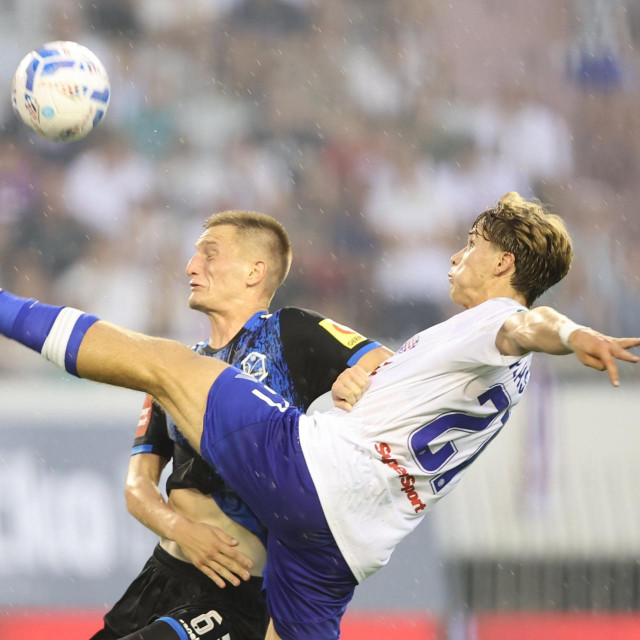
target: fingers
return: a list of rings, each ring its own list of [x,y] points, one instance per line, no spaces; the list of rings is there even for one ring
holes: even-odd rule
[[[226,584],[223,578],[220,576],[208,566],[200,563],[193,564],[208,577],[220,588],[225,588]],[[239,580],[236,577],[235,580]]]
[[[602,356],[602,363],[604,367],[607,371],[610,379],[613,386],[618,387],[619,385],[619,376],[617,366],[615,360],[612,356],[610,352],[605,350]]]
[[[225,531],[218,527],[213,527],[218,538],[227,545],[232,546],[236,546],[240,543],[236,539],[226,533]]]
[[[350,372],[362,380],[367,380],[369,376],[368,372],[361,366],[356,364],[349,368]]]
[[[246,556],[241,552],[232,548],[239,544],[238,540],[229,535],[222,529],[216,526],[203,525],[213,531],[214,537],[209,541],[210,549],[207,557],[222,563],[239,576],[243,569],[252,569],[254,565],[251,559]],[[249,574],[245,571],[247,578]]]
[[[610,351],[605,351],[605,355],[603,361],[609,374],[611,381],[614,386],[619,386],[619,380],[618,369],[615,360],[616,359],[633,363],[640,361],[639,357],[625,350],[628,348],[640,344],[640,340],[636,339],[622,339],[621,341],[615,340]],[[625,344],[629,345],[627,347],[623,346]]]
[[[211,555],[207,560],[208,565],[215,562],[234,574],[245,580],[249,580],[250,575],[248,570],[253,568],[253,563],[250,559],[240,552],[231,550],[219,550],[215,555]]]
[[[368,378],[362,379],[357,377],[353,377],[346,375],[340,382],[339,388],[341,392],[340,396],[354,403],[359,398],[368,383]]]
[[[589,355],[582,355],[580,358],[581,362],[587,366],[596,369],[600,371],[604,371],[606,369],[600,359]]]
[[[613,386],[619,387],[619,376],[617,360],[635,363],[640,361],[640,357],[625,350],[640,344],[640,339],[634,338],[611,338],[595,332],[586,335],[584,341],[576,351],[578,358],[586,365],[602,371],[606,370]]]
[[[624,349],[628,349],[636,346],[640,346],[640,338],[619,338],[615,340],[618,345]]]
[[[219,586],[225,580],[236,586],[241,585],[241,580],[248,581],[251,576],[244,565],[249,564],[251,568],[254,564],[247,558],[239,553],[237,560],[218,552],[215,557],[207,557],[197,561],[194,565],[213,580]]]
[[[237,587],[240,583],[240,579],[247,581],[251,577],[249,571],[254,565],[252,560],[234,547],[239,542],[217,527],[200,523],[191,529],[193,536],[187,541],[182,541],[180,546],[187,557],[195,566],[209,577],[219,586],[224,586],[224,579]]]
[[[640,357],[627,351],[626,350],[640,344],[640,339],[622,338],[614,341],[615,346],[617,347],[614,351],[613,355],[619,359],[634,363],[640,361]]]
[[[342,385],[334,390],[334,405],[336,402],[344,402],[351,406],[360,398],[361,392],[356,388],[346,387]]]
[[[355,365],[340,374],[332,386],[332,395],[335,405],[349,412],[365,390],[369,383],[369,376],[365,369],[357,365]]]
[[[353,404],[348,402],[347,400],[343,399],[334,398],[334,406],[349,412],[353,409]]]
[[[220,564],[214,561],[209,561],[208,565],[200,563],[196,565],[198,569],[214,581],[217,586],[221,588],[225,588],[226,584],[225,580],[235,586],[239,586],[241,583],[240,579]]]
[[[619,374],[616,359],[633,363],[638,362],[640,358],[625,349],[640,343],[639,339],[612,339],[606,341],[601,350],[600,358],[604,367],[607,371],[610,379],[613,386],[619,387]]]

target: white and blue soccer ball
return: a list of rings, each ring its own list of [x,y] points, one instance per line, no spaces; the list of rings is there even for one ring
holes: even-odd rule
[[[110,86],[107,72],[98,57],[86,47],[70,41],[56,41],[47,43],[26,55],[18,66],[12,83],[12,102],[14,110],[22,122],[38,133],[50,139],[60,141],[72,141],[84,138],[104,117],[110,100]]]

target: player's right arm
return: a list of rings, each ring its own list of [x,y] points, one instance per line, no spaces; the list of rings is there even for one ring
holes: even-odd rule
[[[160,476],[170,457],[173,444],[167,434],[165,413],[147,397],[141,415],[126,479],[125,494],[127,507],[130,513],[145,526],[162,538],[175,541],[179,546],[187,559],[223,589],[226,580],[235,585],[241,584],[238,577],[248,581],[250,577],[248,570],[253,567],[252,561],[233,547],[239,543],[218,527],[194,521],[179,514],[166,502],[159,488]]]
[[[618,387],[619,381],[616,359],[634,363],[640,361],[638,357],[626,350],[640,344],[640,338],[615,338],[600,333],[590,328],[578,325],[568,318],[549,307],[539,307],[534,309],[511,315],[503,324],[496,337],[496,346],[503,355],[519,356],[532,351],[542,352],[554,355],[562,355],[574,352],[577,358],[585,365],[601,371],[607,371],[613,385]]]

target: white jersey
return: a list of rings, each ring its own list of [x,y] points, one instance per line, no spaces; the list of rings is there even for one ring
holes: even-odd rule
[[[511,407],[519,402],[528,381],[531,355],[516,357],[501,355],[495,344],[497,333],[509,316],[526,308],[511,299],[496,298],[465,311],[414,336],[372,374],[370,386],[350,413],[337,409],[302,417],[300,423],[301,446],[331,531],[354,576],[360,581],[387,563],[395,546],[418,525],[428,509],[455,486],[466,468],[498,433],[508,418]]]

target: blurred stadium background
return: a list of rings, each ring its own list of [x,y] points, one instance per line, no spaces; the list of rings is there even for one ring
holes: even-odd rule
[[[640,53],[640,4],[635,0],[450,0],[94,0],[3,0],[0,4],[0,75],[6,98],[0,101],[0,276],[2,285],[24,295],[76,306],[132,328],[193,343],[207,335],[207,324],[187,307],[186,264],[203,220],[211,211],[245,207],[273,214],[287,226],[294,244],[294,267],[275,303],[312,307],[396,347],[404,338],[455,311],[448,299],[448,257],[462,244],[472,218],[510,189],[539,198],[567,220],[578,254],[568,279],[543,299],[577,320],[618,336],[640,332]],[[399,638],[406,640],[591,640],[640,638],[639,373],[624,365],[620,390],[572,360],[537,357],[528,396],[494,444],[395,555],[390,565],[360,587],[345,623],[344,640]],[[64,377],[31,354],[2,341],[0,357],[0,639],[87,638],[151,552],[155,538],[126,513],[122,488],[140,396]],[[28,50],[52,39],[76,40],[99,54],[110,74],[113,98],[105,122],[83,142],[60,146],[30,134],[12,115],[8,92],[15,67]]]

